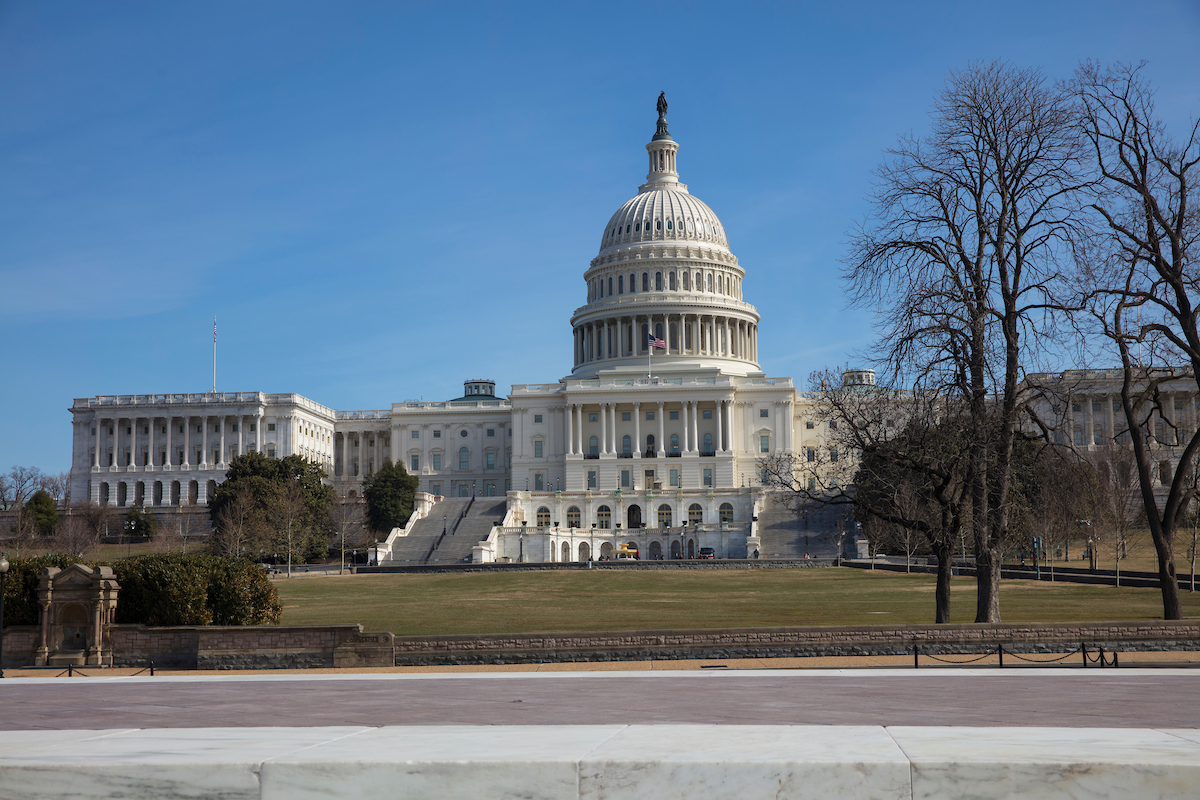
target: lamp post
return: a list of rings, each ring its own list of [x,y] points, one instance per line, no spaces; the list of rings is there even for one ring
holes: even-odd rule
[[[6,576],[10,566],[5,553],[0,553],[0,678],[4,678],[3,667],[3,639],[4,617],[4,607],[6,580]]]
[[[522,520],[522,527],[519,533],[519,552],[518,563],[523,563],[523,540],[527,522],[527,520]]]

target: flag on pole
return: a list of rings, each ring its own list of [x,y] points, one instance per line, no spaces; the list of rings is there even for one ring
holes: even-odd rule
[[[667,346],[664,340],[653,336],[648,336],[648,347],[651,347],[661,349],[667,349]]]
[[[214,315],[213,332],[213,337],[214,344],[217,340],[217,328],[216,319]]]

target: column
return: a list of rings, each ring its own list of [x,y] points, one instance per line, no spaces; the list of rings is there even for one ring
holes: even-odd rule
[[[609,452],[608,447],[608,404],[602,402],[599,407],[600,413],[601,432],[600,441],[600,454],[606,454]]]
[[[662,458],[665,451],[664,442],[664,431],[665,429],[663,417],[664,411],[664,403],[660,400],[657,404],[657,420],[658,434],[656,444],[656,457]]]
[[[243,432],[245,425],[245,414],[239,414],[237,418],[238,437],[237,448],[238,457],[244,454],[244,441]]]
[[[218,465],[226,463],[227,453],[225,435],[228,419],[227,415],[220,415],[218,418],[219,429],[219,446],[220,450],[219,457],[217,461]]]
[[[208,431],[207,433],[208,420],[208,416],[201,416],[202,447],[198,466],[203,467],[207,467],[208,443]]]
[[[698,405],[698,401],[689,401],[690,411],[690,447],[693,454],[699,452],[697,427]]]
[[[382,442],[381,433],[376,430],[374,438],[374,447],[372,457],[372,472],[378,472],[380,468],[381,464]],[[478,438],[480,432],[477,425],[477,450],[482,454],[482,442]]]
[[[190,437],[191,435],[191,416],[184,416],[185,442],[183,466],[190,466],[190,454],[192,449]],[[186,493],[181,500],[181,504],[186,504],[182,501],[186,500]],[[181,492],[186,492],[186,489],[181,489]]]
[[[524,420],[526,415],[526,409],[522,408],[516,416],[516,425],[518,430],[519,456],[521,459],[525,459],[526,455],[525,445],[526,441]],[[446,448],[449,449],[449,444]]]
[[[167,439],[166,437],[166,458],[163,466],[171,465],[173,459],[172,455],[173,453],[172,441],[173,430],[173,418],[169,414],[166,418]],[[168,502],[169,500],[169,487],[164,487],[165,492],[168,494]]]
[[[566,423],[567,445],[567,455],[573,455],[575,451],[574,426],[575,408],[574,404],[567,404],[566,409],[567,415]]]
[[[256,443],[258,452],[265,455],[265,444],[264,419],[262,411],[258,410],[256,414]]]
[[[642,449],[644,445],[641,440],[640,429],[640,421],[641,417],[640,410],[640,403],[636,402],[633,405],[633,416],[635,423],[634,439],[635,438],[633,450],[635,458],[641,458]]]

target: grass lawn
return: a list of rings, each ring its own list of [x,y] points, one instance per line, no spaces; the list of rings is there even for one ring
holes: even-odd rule
[[[535,572],[413,575],[393,574],[294,578],[275,581],[284,607],[282,624],[361,623],[366,630],[411,635],[687,628],[933,623],[933,576],[831,568],[783,570]],[[1005,622],[1161,619],[1161,595],[1157,589],[1117,588],[1016,580],[1002,582],[1001,609]],[[952,622],[974,621],[974,578],[955,579],[952,588]],[[1183,593],[1184,616],[1200,617],[1200,593]]]

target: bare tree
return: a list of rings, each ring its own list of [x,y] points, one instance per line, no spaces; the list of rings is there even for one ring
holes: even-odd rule
[[[63,517],[55,532],[55,548],[62,552],[85,556],[94,551],[98,543],[98,537],[95,526],[84,515],[71,513]]]
[[[216,524],[209,540],[209,547],[214,553],[235,557],[241,557],[258,550],[263,531],[264,521],[254,494],[246,487],[236,493],[231,501],[223,506],[217,516]]]
[[[298,482],[289,480],[284,488],[273,501],[271,515],[273,524],[274,544],[275,550],[285,552],[287,557],[287,573],[290,578],[292,572],[293,560],[307,552],[307,508],[303,491]]]
[[[1115,585],[1120,586],[1120,561],[1129,555],[1129,532],[1136,526],[1142,515],[1142,506],[1138,490],[1138,473],[1136,459],[1131,449],[1117,444],[1110,444],[1090,454],[1097,478],[1097,490],[1094,496],[1093,532],[1095,541],[1107,540],[1112,545],[1115,575]]]
[[[121,524],[115,510],[112,506],[95,504],[85,500],[72,506],[70,513],[84,520],[91,528],[97,539],[108,534],[110,530],[115,532],[121,530]]]
[[[7,476],[7,484],[8,488],[5,509],[8,509],[19,506],[29,499],[31,495],[41,487],[40,481],[42,474],[37,467],[29,467],[13,466]]]
[[[69,472],[61,472],[56,475],[48,473],[41,473],[38,480],[38,488],[44,489],[60,506],[69,505],[70,499],[69,493],[70,481]]]
[[[334,533],[340,543],[341,559],[338,574],[344,573],[347,544],[353,549],[366,544],[368,536],[373,539],[364,523],[366,518],[364,504],[359,497],[341,497],[333,505],[330,512]]]
[[[1056,337],[1054,309],[1048,290],[1060,271],[1065,242],[1073,239],[1078,207],[1078,140],[1069,103],[1034,70],[1017,69],[994,61],[951,74],[933,109],[932,131],[925,139],[904,138],[879,170],[873,217],[854,234],[846,274],[855,304],[877,310],[883,335],[878,357],[900,386],[962,399],[969,418],[971,525],[977,568],[976,622],[1000,622],[999,589],[1002,544],[1008,536],[1012,449],[1022,411],[1021,382],[1026,365],[1041,344]]]
[[[1155,464],[1151,433],[1144,426],[1156,403],[1152,398],[1164,376],[1188,378],[1200,390],[1200,331],[1196,328],[1200,306],[1200,275],[1194,257],[1200,233],[1200,216],[1194,184],[1200,168],[1200,119],[1193,119],[1182,142],[1171,136],[1155,110],[1154,93],[1137,66],[1119,65],[1106,70],[1091,61],[1078,68],[1072,87],[1079,102],[1082,125],[1100,181],[1091,207],[1098,221],[1092,247],[1079,266],[1079,279],[1094,322],[1119,357],[1123,375],[1121,400],[1136,466],[1141,498],[1157,555],[1165,619],[1182,619],[1175,565],[1174,545],[1179,518],[1195,492],[1194,464],[1200,451],[1200,431],[1191,431],[1174,465]],[[1170,486],[1164,498],[1155,497],[1156,481]]]

